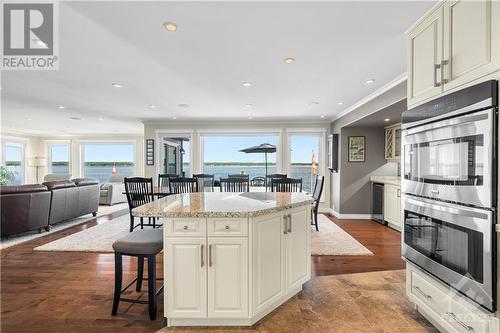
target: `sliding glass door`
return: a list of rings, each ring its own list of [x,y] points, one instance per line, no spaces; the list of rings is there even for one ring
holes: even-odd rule
[[[301,178],[303,182],[303,191],[308,192],[313,192],[316,175],[324,175],[323,156],[323,149],[325,137],[323,133],[295,133],[288,136],[289,148],[289,158],[288,173],[290,178]]]

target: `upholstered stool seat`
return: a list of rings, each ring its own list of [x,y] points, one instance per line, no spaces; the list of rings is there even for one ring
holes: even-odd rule
[[[156,254],[160,252],[163,248],[163,229],[145,229],[133,232],[126,236],[114,242],[112,246],[115,252],[120,252],[126,254],[143,255]]]
[[[156,255],[163,250],[163,229],[152,229],[150,230],[137,230],[114,242],[112,246],[115,252],[115,281],[114,298],[112,311],[112,315],[116,315],[120,301],[135,303],[148,304],[150,319],[153,320],[156,318],[157,306],[157,296],[163,291],[163,286],[156,292]],[[121,298],[121,294],[127,290],[132,285],[136,282],[136,291],[140,292],[143,279],[144,263],[144,258],[147,258],[148,264],[148,302]],[[138,259],[137,277],[122,290],[122,255],[131,256],[136,256]]]

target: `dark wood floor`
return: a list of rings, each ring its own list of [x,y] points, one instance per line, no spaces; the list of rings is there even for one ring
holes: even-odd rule
[[[114,272],[113,255],[75,252],[48,252],[32,251],[35,247],[107,221],[120,215],[116,213],[106,216],[97,218],[78,226],[3,250],[1,254],[1,320],[0,329],[2,333],[47,332],[63,332],[67,333],[90,332],[106,333],[123,332],[154,332],[164,326],[161,314],[156,321],[149,321],[147,307],[140,304],[120,304],[119,314],[115,318],[110,315],[111,309]],[[404,267],[400,254],[400,233],[371,221],[349,220],[340,221],[331,216],[330,219],[372,251],[375,256],[365,257],[341,256],[313,256],[312,265],[313,276],[400,269]],[[133,279],[136,267],[135,260],[124,260],[124,280]],[[163,276],[161,254],[157,259],[159,276]],[[128,297],[148,297],[143,293],[131,293]],[[162,298],[161,297],[158,313],[163,313]]]

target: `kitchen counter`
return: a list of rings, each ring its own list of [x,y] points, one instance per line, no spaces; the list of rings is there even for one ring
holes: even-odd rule
[[[220,218],[237,217],[249,217],[273,213],[292,208],[308,205],[312,203],[314,199],[310,196],[302,193],[274,192],[255,192],[233,193],[209,192],[200,192],[196,193],[191,193],[171,195],[154,201],[148,204],[133,209],[132,214],[138,217],[147,217],[180,218],[184,217],[199,218],[203,218],[216,217]]]
[[[370,181],[374,183],[381,183],[385,185],[388,185],[401,186],[401,178],[397,176],[370,176]]]

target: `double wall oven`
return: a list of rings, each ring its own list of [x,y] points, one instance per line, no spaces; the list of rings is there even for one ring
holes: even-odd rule
[[[402,251],[404,258],[431,274],[490,311],[496,311],[496,238],[495,227],[497,192],[496,179],[497,163],[496,159],[497,137],[498,81],[489,81],[443,97],[404,112],[402,118],[402,144],[403,240]]]

